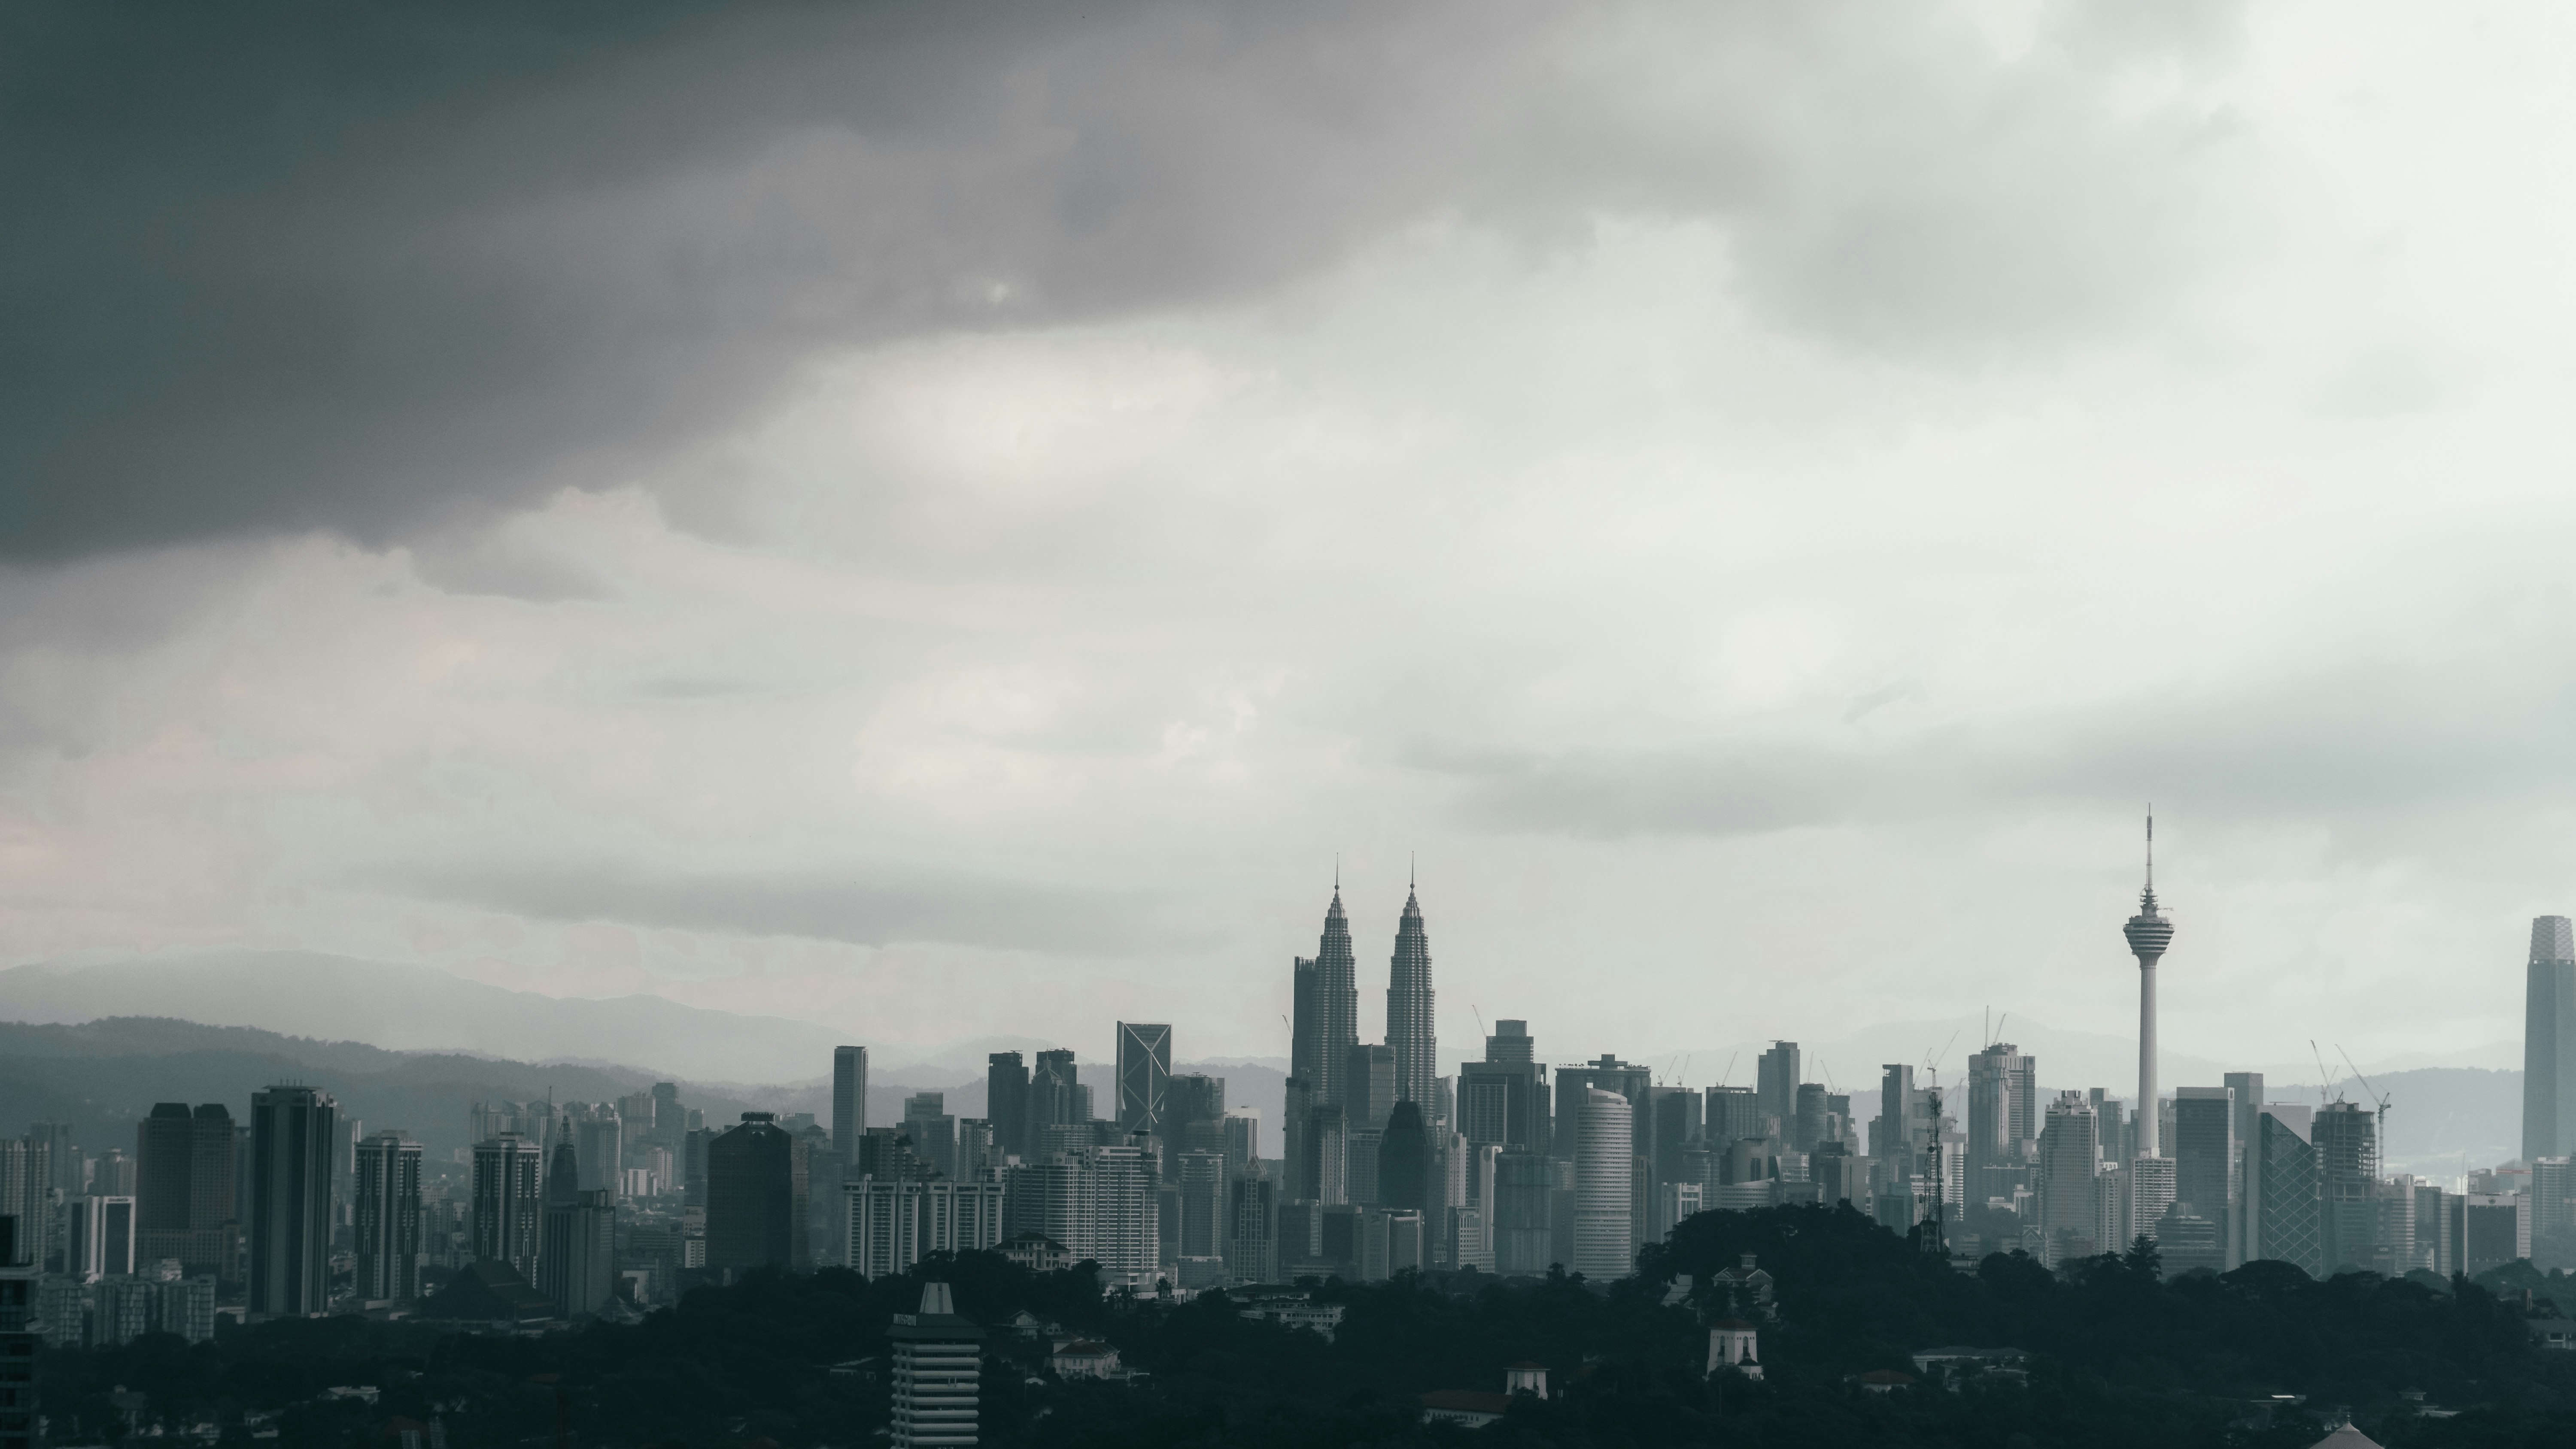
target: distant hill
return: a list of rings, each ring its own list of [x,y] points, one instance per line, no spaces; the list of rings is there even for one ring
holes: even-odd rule
[[[140,1015],[262,1030],[323,1041],[359,1041],[394,1050],[460,1052],[533,1062],[570,1060],[659,1071],[711,1082],[780,1083],[828,1076],[834,1046],[854,1039],[815,1023],[690,1007],[661,997],[567,998],[501,988],[428,967],[295,952],[241,952],[141,959],[74,968],[40,964],[0,970],[0,1020],[65,1024]]]

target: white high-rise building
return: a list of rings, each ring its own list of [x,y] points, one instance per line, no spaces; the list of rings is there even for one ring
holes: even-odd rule
[[[889,1334],[894,1348],[891,1443],[894,1449],[961,1449],[978,1444],[981,1328],[956,1313],[949,1283],[925,1283],[919,1313],[894,1315]]]
[[[933,1254],[997,1249],[1005,1237],[1003,1217],[1005,1190],[1000,1182],[862,1178],[844,1184],[844,1263],[873,1279],[904,1274]]]
[[[1590,1278],[1617,1279],[1633,1270],[1633,1174],[1634,1146],[1631,1107],[1625,1095],[1587,1087],[1577,1131],[1574,1269]]]
[[[2036,1177],[2037,1213],[2046,1261],[2052,1266],[2071,1257],[2104,1251],[2097,1240],[2101,1224],[2097,1115],[2081,1093],[2067,1090],[2049,1106],[2039,1138]]]

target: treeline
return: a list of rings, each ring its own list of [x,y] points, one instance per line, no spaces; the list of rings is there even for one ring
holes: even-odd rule
[[[1645,1257],[1642,1274],[1602,1289],[1565,1276],[1509,1282],[1472,1274],[1312,1287],[1345,1311],[1334,1341],[1249,1319],[1222,1293],[1178,1305],[1100,1295],[1089,1270],[1036,1276],[985,1253],[935,1265],[966,1314],[997,1329],[985,1377],[985,1444],[1007,1448],[1479,1445],[1579,1448],[1616,1445],[2235,1446],[2306,1449],[2339,1407],[2390,1448],[2576,1443],[2576,1354],[2532,1348],[2519,1303],[2477,1284],[2308,1278],[2279,1264],[2160,1282],[2149,1257],[2099,1258],[2054,1275],[2023,1258],[1996,1257],[1964,1275],[1846,1209],[1788,1208],[1697,1216]],[[829,1271],[700,1290],[640,1324],[528,1340],[350,1319],[263,1325],[190,1348],[173,1340],[48,1355],[41,1366],[57,1443],[118,1439],[148,1424],[220,1423],[226,1449],[330,1449],[382,1443],[403,1424],[436,1421],[451,1449],[561,1442],[586,1448],[788,1449],[867,1445],[888,1422],[887,1323],[918,1303],[919,1282]],[[1713,1276],[1749,1251],[1776,1278],[1779,1321],[1762,1323],[1763,1382],[1704,1377],[1707,1317],[1728,1311]],[[1911,1350],[1949,1343],[2029,1351],[2028,1379],[1873,1394],[1854,1380],[1873,1369],[1912,1373]],[[1417,1396],[1432,1389],[1500,1390],[1504,1366],[1525,1359],[1547,1365],[1554,1394],[1476,1432],[1418,1422]],[[1116,1345],[1140,1384],[1060,1383],[1043,1369],[1046,1346],[1002,1331],[1020,1310]],[[376,1403],[326,1397],[329,1387],[377,1386]],[[277,1439],[253,1441],[247,1415],[274,1414]],[[2256,1409],[2281,1394],[2305,1396],[2304,1407]],[[1676,1274],[1692,1278],[1693,1292],[1667,1303]]]

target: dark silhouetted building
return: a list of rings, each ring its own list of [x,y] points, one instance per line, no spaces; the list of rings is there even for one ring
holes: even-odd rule
[[[1318,1105],[1345,1105],[1343,1080],[1351,1047],[1357,1043],[1355,958],[1348,923],[1336,884],[1315,958],[1298,958],[1295,968],[1290,1073],[1308,1083]]]
[[[1430,1205],[1430,1146],[1420,1104],[1409,1100],[1396,1103],[1390,1113],[1388,1124],[1379,1141],[1375,1203],[1388,1209],[1426,1211]]]
[[[832,1150],[846,1163],[854,1151],[857,1137],[866,1127],[866,1098],[868,1074],[867,1049],[862,1046],[844,1045],[834,1049],[831,1137]]]
[[[997,1152],[1012,1156],[1026,1156],[1030,1151],[1028,1129],[1030,1098],[1030,1076],[1020,1052],[995,1052],[988,1056],[987,1111]]]
[[[552,1149],[546,1177],[536,1288],[566,1317],[593,1314],[606,1305],[614,1290],[614,1198],[604,1190],[582,1190],[577,1150],[568,1132]]]
[[[2526,1163],[2576,1154],[2576,926],[2566,916],[2544,916],[2533,920],[2527,976],[2522,1160]]]
[[[360,1300],[399,1302],[419,1298],[422,1243],[421,1175],[424,1148],[389,1130],[364,1139],[356,1150],[355,1195],[352,1206],[356,1291]]]
[[[1117,1076],[1117,1102],[1113,1120],[1122,1134],[1144,1132],[1161,1135],[1167,1113],[1171,1071],[1171,1027],[1167,1024],[1121,1023],[1117,1024],[1116,1070]]]
[[[315,1316],[327,1311],[334,1149],[339,1130],[336,1101],[310,1086],[274,1086],[253,1094],[251,1113],[253,1184],[248,1310],[260,1317]]]
[[[802,1270],[808,1266],[808,1164],[798,1141],[767,1112],[745,1112],[740,1124],[718,1135],[708,1146],[707,1268],[739,1270],[768,1265]]]
[[[523,1283],[534,1284],[542,1232],[541,1216],[544,1163],[540,1145],[510,1132],[480,1143],[473,1149],[470,1242],[473,1259],[507,1263]]]
[[[241,1273],[234,1123],[224,1105],[210,1102],[193,1109],[176,1102],[157,1104],[138,1125],[136,1180],[138,1254],[146,1263],[176,1257],[188,1275],[211,1275],[225,1282],[238,1281]]]

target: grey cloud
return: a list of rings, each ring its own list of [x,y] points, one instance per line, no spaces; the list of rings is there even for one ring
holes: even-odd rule
[[[502,861],[420,864],[370,872],[365,883],[392,892],[557,921],[605,920],[633,926],[799,937],[872,946],[917,942],[1050,951],[1122,951],[1173,946],[1197,939],[1162,917],[1163,899],[1146,893],[1084,888],[964,872],[944,873],[916,868],[852,870],[844,875],[811,872],[691,869],[616,860],[541,863]]]
[[[1793,829],[1894,823],[2068,800],[2126,806],[2150,798],[2183,801],[2205,819],[2365,822],[2397,849],[2415,811],[2469,811],[2501,802],[2524,808],[2576,794],[2576,774],[2562,743],[2576,727],[2576,672],[2559,665],[2508,678],[2479,666],[2432,668],[2391,665],[2292,678],[2235,694],[2119,701],[2075,710],[2051,710],[1908,731],[1754,735],[1644,748],[1499,753],[1423,743],[1408,751],[1404,763],[1454,780],[1461,814],[1485,829],[1561,831],[1581,836],[1754,835]]]
[[[35,3],[0,19],[1,163],[14,207],[0,301],[0,556],[40,560],[238,531],[332,528],[372,543],[461,528],[564,486],[628,480],[742,412],[814,350],[941,330],[1041,326],[1254,296],[1415,219],[1456,214],[1562,241],[1597,211],[1744,215],[1747,285],[1775,318],[1864,340],[2049,333],[2113,322],[2170,291],[2194,256],[2193,126],[2114,123],[2053,58],[2000,68],[1925,22],[1862,6],[1560,9],[1533,4],[1201,8],[1134,0],[1098,6],[176,7],[150,13]],[[757,520],[699,496],[674,511],[728,537],[757,533]]]

